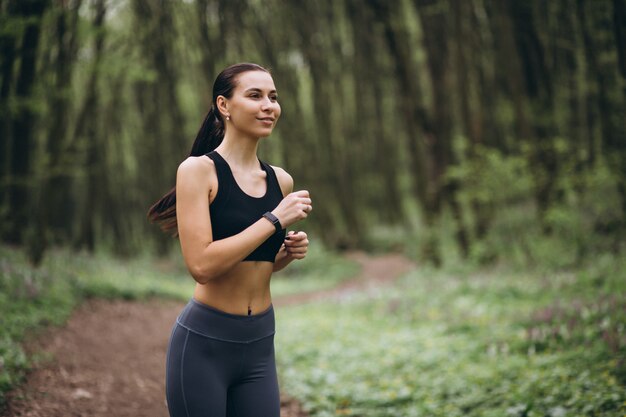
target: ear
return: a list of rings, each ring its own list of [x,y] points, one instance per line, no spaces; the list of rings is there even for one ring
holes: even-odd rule
[[[224,96],[220,95],[216,98],[216,100],[217,108],[223,118],[225,119],[228,114],[229,116],[228,105],[228,101]]]

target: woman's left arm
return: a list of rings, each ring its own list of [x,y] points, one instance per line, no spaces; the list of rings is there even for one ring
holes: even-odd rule
[[[307,235],[305,232],[301,231],[296,232],[290,231],[286,237],[284,243],[281,247],[275,259],[273,271],[276,272],[286,267],[289,263],[295,259],[302,259],[306,257],[309,243]]]
[[[308,238],[306,233],[301,231],[297,232],[289,231],[282,246],[276,256],[273,269],[273,273],[284,268],[295,259],[303,259],[306,255],[309,243]],[[277,167],[273,167],[283,195],[289,195],[293,190],[293,179],[284,169]]]

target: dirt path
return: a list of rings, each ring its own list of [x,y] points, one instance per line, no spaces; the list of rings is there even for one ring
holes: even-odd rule
[[[165,353],[171,328],[184,303],[159,300],[140,302],[92,300],[80,306],[62,329],[51,329],[28,346],[30,352],[42,352],[48,359],[29,375],[26,384],[9,395],[8,408],[3,416],[8,417],[26,416],[33,417],[153,417],[168,416],[164,393]],[[341,297],[351,292],[364,290],[389,283],[413,267],[409,261],[398,255],[372,256],[355,252],[348,256],[360,263],[362,268],[358,276],[331,290],[273,299],[277,309],[288,305],[313,301],[330,297]],[[302,417],[306,416],[294,399],[283,397],[281,417]]]

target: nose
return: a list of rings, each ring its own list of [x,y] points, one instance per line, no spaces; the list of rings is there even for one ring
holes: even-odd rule
[[[266,112],[271,111],[271,110],[276,108],[277,104],[276,102],[271,100],[269,97],[266,97],[262,100],[261,105],[261,111]]]

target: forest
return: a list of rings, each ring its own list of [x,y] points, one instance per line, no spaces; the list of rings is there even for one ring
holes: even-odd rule
[[[233,62],[256,62],[272,70],[284,113],[275,133],[260,146],[263,157],[292,173],[298,188],[311,190],[317,210],[307,226],[332,248],[370,247],[377,240],[419,239],[413,250],[422,259],[442,263],[442,240],[452,239],[457,255],[488,262],[514,252],[527,261],[535,262],[534,239],[558,237],[569,262],[578,262],[601,244],[616,251],[624,231],[626,200],[625,82],[626,78],[626,7],[622,0],[575,1],[409,0],[273,1],[233,0],[162,1],[4,0],[0,3],[1,39],[0,132],[2,241],[26,248],[36,263],[50,246],[67,245],[92,251],[101,246],[126,257],[147,249],[164,254],[175,242],[144,220],[147,208],[174,185],[177,165],[188,156],[196,132],[209,106],[213,78],[222,68]]]
[[[259,158],[286,169],[295,180],[295,189],[309,189],[315,209],[302,227],[318,245],[307,274],[324,263],[315,253],[339,255],[353,251],[401,253],[445,282],[449,270],[509,268],[550,276],[546,271],[570,271],[586,278],[599,316],[584,322],[594,328],[592,340],[604,340],[600,355],[618,383],[619,398],[626,398],[626,332],[622,322],[626,300],[622,283],[626,227],[626,0],[0,0],[0,212],[1,302],[23,293],[18,257],[33,271],[74,255],[105,257],[110,264],[141,259],[171,259],[179,243],[146,219],[148,208],[175,185],[177,167],[190,153],[192,142],[211,104],[212,83],[220,70],[236,62],[254,62],[271,70],[283,113],[272,135],[261,140]],[[321,387],[293,378],[290,392],[308,401],[312,416],[337,406],[315,401]],[[537,319],[527,308],[543,294],[529,277],[523,312]],[[453,306],[459,295],[441,283],[441,301]],[[546,349],[557,339],[575,340],[547,330],[541,342]],[[571,313],[556,306],[549,317],[569,323]],[[405,293],[418,303],[432,303],[412,286]],[[541,412],[520,409],[507,415],[561,415]],[[351,415],[378,415],[364,404]],[[527,352],[535,335],[531,330],[520,351]],[[467,293],[477,297],[481,291],[465,282]],[[303,315],[317,317],[315,307],[303,307]],[[429,282],[422,271],[411,285]],[[301,349],[292,341],[284,341],[286,349]],[[388,303],[401,295],[384,293]],[[284,326],[297,329],[299,324],[286,321]],[[459,415],[473,415],[461,405]],[[551,285],[566,285],[557,276]],[[348,403],[361,394],[350,392]],[[502,338],[516,338],[512,330]]]

